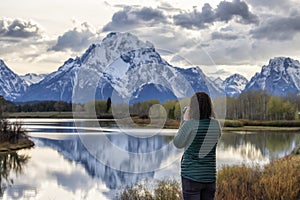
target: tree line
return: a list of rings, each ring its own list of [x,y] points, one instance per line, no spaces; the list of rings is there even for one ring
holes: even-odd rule
[[[226,107],[226,113],[227,119],[238,119],[261,120],[292,120],[299,119],[300,103],[300,95],[293,94],[289,94],[286,96],[274,96],[270,95],[265,91],[249,91],[243,93],[237,97],[233,98],[227,96]]]
[[[106,100],[98,100],[81,104],[73,104],[69,102],[59,101],[47,101],[18,104],[6,101],[3,97],[0,96],[0,116],[2,112],[37,112],[60,111],[58,112],[72,111],[72,107],[76,106],[76,111],[88,112],[92,112],[96,111],[96,115],[107,114],[112,114],[112,106],[114,106],[114,110],[118,110],[121,112],[129,112],[131,116],[137,116],[141,118],[148,118],[151,107],[157,104],[164,108],[159,111],[159,116],[163,111],[167,116],[167,118],[172,119],[180,120],[183,106],[190,104],[189,103],[189,98],[178,100],[171,100],[161,103],[157,100],[153,99],[142,102],[138,102],[128,105],[114,104],[110,97]],[[231,119],[267,120],[292,120],[299,119],[300,103],[300,95],[290,94],[286,96],[273,96],[264,91],[249,91],[243,93],[237,97],[230,97],[218,98],[212,99],[217,110],[218,110],[218,106],[226,103],[226,118]]]
[[[72,111],[72,103],[61,101],[42,101],[38,102],[20,103],[14,103],[7,101],[3,100],[3,97],[0,97],[1,100],[2,98],[2,102],[0,99],[0,111],[12,113],[13,112],[47,112],[56,111],[61,112]]]

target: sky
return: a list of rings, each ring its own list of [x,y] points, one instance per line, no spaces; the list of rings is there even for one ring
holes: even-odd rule
[[[111,31],[130,32],[136,35],[142,40],[147,40],[152,43],[165,59],[174,66],[183,67],[199,66],[208,76],[225,78],[234,73],[239,73],[250,79],[255,73],[260,71],[262,66],[268,64],[269,59],[280,56],[287,56],[300,61],[300,1],[296,0],[228,0],[224,1],[214,0],[142,0],[119,1],[83,0],[3,0],[0,4],[0,57],[11,70],[20,75],[28,73],[49,73],[57,70],[67,60],[71,57],[81,56],[92,43],[99,43]]]

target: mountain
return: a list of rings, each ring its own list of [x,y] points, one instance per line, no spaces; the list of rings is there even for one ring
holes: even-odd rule
[[[13,101],[20,96],[26,91],[27,87],[26,83],[16,74],[11,70],[7,67],[3,60],[0,59],[0,95],[4,97],[7,100]]]
[[[226,95],[230,97],[234,97],[239,95],[244,90],[246,85],[248,82],[248,80],[243,76],[239,74],[234,74],[230,76],[223,81],[223,84],[225,88]]]
[[[74,59],[70,59],[65,62],[58,70],[45,76],[43,80],[35,84],[30,85],[27,92],[22,96],[17,100],[21,102],[31,101],[54,100],[62,100],[70,102],[72,95],[72,90],[76,73],[77,68],[81,65],[81,61],[82,57],[77,57]]]
[[[21,78],[21,79],[25,81],[25,83],[29,86],[33,84],[35,84],[39,82],[44,79],[47,75],[48,74],[38,74],[32,73],[28,73],[19,77]]]
[[[276,57],[272,59],[271,58],[268,65],[264,65],[260,73],[256,73],[249,82],[246,86],[245,91],[254,90],[264,90],[273,95],[280,96],[285,95],[289,93],[298,94],[300,93],[300,65],[299,61],[292,59],[288,57]]]
[[[215,78],[211,77],[210,78],[218,87],[222,88],[223,86],[223,84],[224,80],[223,80],[219,77]]]
[[[135,35],[128,33],[113,33],[108,34],[99,44],[92,44],[86,52],[81,57],[71,58],[64,63],[57,71],[46,76],[41,82],[31,85],[25,95],[18,99],[21,101],[46,100],[60,100],[78,102],[85,102],[97,99],[101,99],[106,100],[109,96],[115,102],[143,101],[149,99],[157,99],[162,102],[168,100],[190,96],[196,91],[203,91],[207,92],[212,96],[216,96],[221,95],[222,90],[215,86],[214,83],[207,78],[199,67],[186,69],[175,67],[171,65],[163,59],[155,49],[154,45],[147,41],[145,42],[138,39]]]

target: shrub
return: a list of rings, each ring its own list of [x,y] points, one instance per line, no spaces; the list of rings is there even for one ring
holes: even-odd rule
[[[243,123],[237,120],[225,120],[224,125],[224,127],[243,127],[244,126]]]
[[[117,198],[117,199],[124,200],[141,200],[139,199],[148,200],[180,200],[182,199],[181,188],[180,182],[176,180],[162,180],[155,183],[154,189],[149,189],[149,185],[151,185],[148,181],[134,185],[135,186],[126,187]]]
[[[260,175],[260,171],[258,167],[251,167],[244,165],[240,166],[226,166],[219,170],[218,173],[217,184],[216,199],[232,200],[239,199],[257,199],[254,197],[261,196],[259,186],[257,181]]]
[[[165,180],[158,182],[158,183],[154,191],[154,195],[156,200],[165,200],[169,199],[176,200],[182,199],[181,186],[181,185],[178,181],[174,180]]]
[[[284,200],[293,199],[297,199],[300,194],[300,161],[299,156],[297,157],[288,156],[288,157],[273,161],[265,167],[259,182],[261,186],[263,194],[265,199],[286,199]]]
[[[153,196],[152,195],[147,187],[140,183],[135,186],[127,187],[121,192],[121,195],[116,199],[127,200],[138,200],[142,199],[149,200],[153,200]]]
[[[293,200],[300,199],[300,155],[292,156],[292,155],[271,162],[263,167],[257,165],[253,166],[242,165],[240,166],[225,166],[217,172],[217,181],[216,200],[250,200],[254,199],[259,200],[271,200],[276,199],[281,200]],[[140,199],[146,199],[150,200],[154,199],[163,200],[173,200],[182,199],[180,182],[176,180],[165,180],[161,181],[158,181],[153,190],[147,188],[148,183],[141,184],[141,182],[135,186],[125,188],[117,199],[126,200],[131,199],[135,200]]]
[[[1,118],[0,121],[0,142],[4,142],[7,141],[12,143],[16,143],[19,138],[25,137],[25,131],[24,131],[20,122],[9,123],[9,121],[3,118]]]
[[[269,121],[251,120],[240,120],[243,125],[248,126],[266,126],[283,127],[300,127],[300,120],[279,120]]]
[[[245,165],[239,166],[227,166],[218,171],[216,199],[230,200],[241,199],[264,199],[269,200],[278,199],[291,200],[300,198],[300,156],[290,156],[273,161],[262,168],[257,166],[249,167]]]

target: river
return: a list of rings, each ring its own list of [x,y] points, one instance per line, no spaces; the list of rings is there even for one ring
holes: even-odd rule
[[[113,199],[122,188],[142,180],[152,181],[166,179],[180,179],[180,159],[183,152],[173,147],[172,140],[177,130],[171,129],[158,130],[149,128],[143,129],[125,129],[120,130],[116,124],[108,120],[100,121],[101,126],[95,126],[95,120],[79,120],[75,122],[71,119],[21,119],[30,137],[35,143],[35,147],[8,154],[0,154],[1,163],[0,196],[4,199]],[[273,160],[289,154],[295,146],[300,144],[300,132],[253,132],[223,132],[217,147],[217,169],[225,165],[256,164],[263,165]]]

